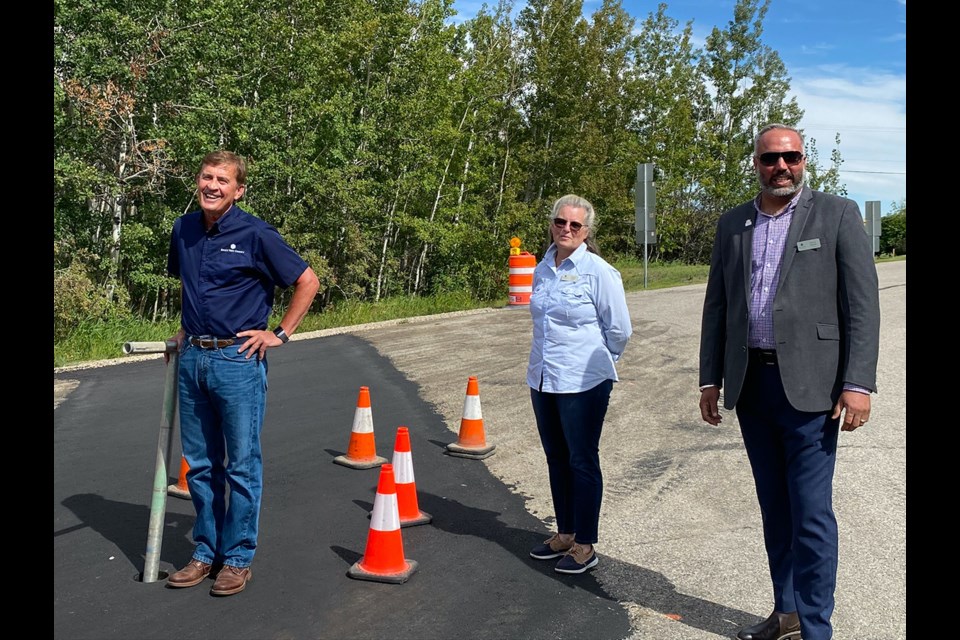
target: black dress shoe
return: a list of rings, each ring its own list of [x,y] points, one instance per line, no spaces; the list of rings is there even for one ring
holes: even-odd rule
[[[738,640],[801,640],[799,619],[797,612],[783,613],[774,611],[766,620],[753,626],[742,629],[737,635]]]

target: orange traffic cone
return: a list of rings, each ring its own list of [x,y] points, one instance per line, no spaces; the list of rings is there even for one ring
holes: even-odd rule
[[[376,455],[375,440],[369,391],[369,387],[363,386],[360,389],[347,454],[335,457],[333,462],[356,469],[366,469],[382,465],[388,461],[384,458]]]
[[[432,519],[431,515],[419,509],[412,459],[409,430],[406,426],[400,426],[397,431],[395,447],[392,460],[392,465],[394,469],[399,515],[400,526],[404,527],[430,523]]]
[[[447,445],[445,453],[454,456],[477,459],[483,459],[492,456],[496,445],[488,445],[485,438],[477,376],[469,377],[458,441]]]
[[[407,581],[417,569],[419,563],[404,558],[395,481],[392,463],[382,464],[364,556],[347,571],[348,576],[357,579],[400,584]]]
[[[178,483],[169,485],[168,490],[169,495],[185,499],[191,499],[191,495],[188,488],[186,476],[189,470],[189,465],[184,457],[182,455],[181,458],[180,469]]]

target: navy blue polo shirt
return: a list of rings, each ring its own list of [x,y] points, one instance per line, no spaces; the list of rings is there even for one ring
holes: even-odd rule
[[[168,257],[168,272],[182,281],[182,326],[188,335],[234,336],[240,331],[266,328],[272,308],[276,286],[284,288],[293,284],[308,267],[307,263],[285,242],[276,228],[234,205],[207,231],[204,226],[202,210],[180,216],[174,223]]]

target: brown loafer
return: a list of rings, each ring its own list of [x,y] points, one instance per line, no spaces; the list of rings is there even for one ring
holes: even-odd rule
[[[210,593],[216,596],[226,596],[238,593],[244,589],[247,583],[252,577],[250,566],[242,568],[228,565],[224,565],[219,573]]]
[[[212,564],[204,563],[193,558],[186,566],[168,577],[167,586],[175,588],[183,588],[195,586],[199,584],[211,574]]]
[[[737,635],[738,640],[801,640],[799,620],[797,612],[783,613],[774,611],[767,619],[756,625],[742,629]]]

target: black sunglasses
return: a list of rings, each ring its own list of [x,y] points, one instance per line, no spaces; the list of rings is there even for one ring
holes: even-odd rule
[[[758,157],[760,164],[768,167],[776,165],[781,157],[788,166],[794,166],[800,163],[804,157],[803,153],[799,151],[787,151],[782,153],[774,152],[761,153]]]
[[[568,223],[573,234],[579,232],[584,225],[582,223],[574,221],[568,221],[564,219],[560,218],[553,218],[553,225],[559,229],[563,229]]]

